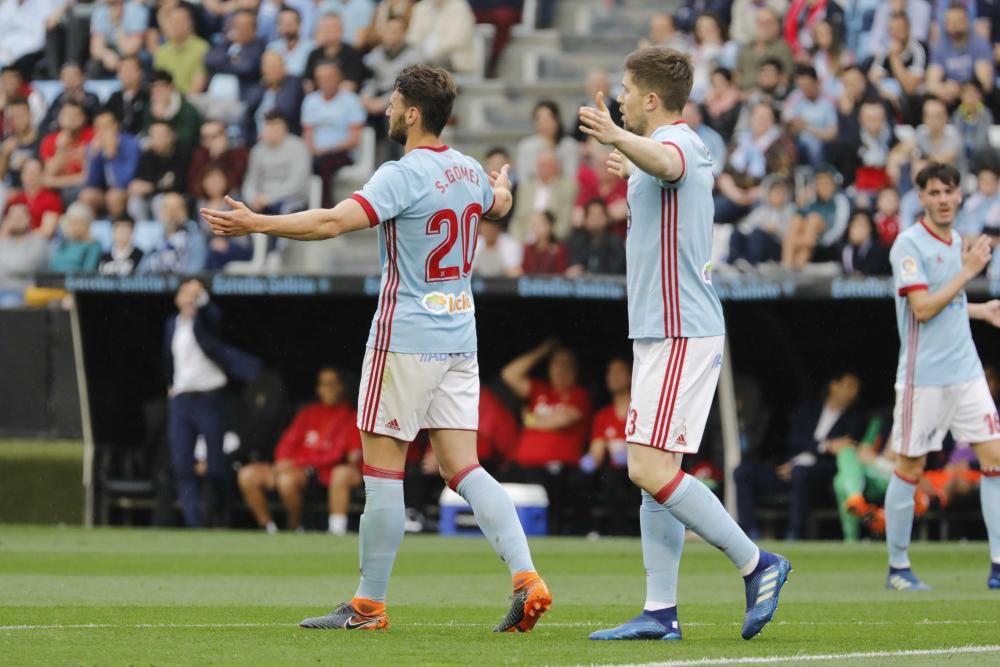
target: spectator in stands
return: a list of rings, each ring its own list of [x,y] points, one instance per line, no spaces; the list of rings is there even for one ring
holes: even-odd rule
[[[138,55],[143,47],[143,36],[148,26],[149,18],[149,11],[146,6],[137,0],[102,0],[94,10],[90,24],[90,60],[87,65],[89,77],[97,79],[110,78],[117,70],[120,58]]]
[[[58,129],[58,119],[63,105],[69,102],[73,102],[83,109],[88,119],[92,118],[100,108],[100,102],[96,95],[84,89],[84,78],[82,70],[77,64],[70,62],[64,65],[60,72],[60,82],[62,86],[62,90],[51,103],[39,129],[43,134],[54,132]]]
[[[363,44],[367,29],[373,18],[375,6],[372,0],[328,0],[322,4],[324,12],[334,13],[341,17],[343,24],[343,30],[346,42],[356,49],[360,49]]]
[[[22,98],[16,98],[9,101],[6,110],[10,121],[9,126],[10,131],[2,141],[0,145],[0,176],[11,188],[16,189],[21,188],[21,171],[28,160],[38,157],[41,139],[39,132],[33,127],[30,108],[27,101]]]
[[[142,152],[137,138],[122,130],[118,120],[110,109],[105,109],[96,116],[94,124],[95,133],[89,151],[86,181],[80,198],[96,212],[106,211],[111,218],[121,217],[126,211],[129,185],[137,175]]]
[[[606,165],[611,152],[609,148],[603,146],[592,138],[585,146],[585,152],[588,157],[582,162],[577,173],[578,191],[572,213],[572,224],[575,229],[583,226],[585,214],[584,208],[588,202],[595,198],[603,200],[607,206],[613,231],[624,238],[628,211],[627,194],[628,182],[609,172]]]
[[[256,34],[256,17],[253,11],[245,10],[238,10],[229,17],[224,40],[210,50],[205,57],[204,63],[211,77],[221,73],[235,76],[239,82],[239,99],[244,102],[259,76],[261,59],[266,45]]]
[[[830,23],[838,34],[843,35],[845,18],[844,11],[836,1],[830,0],[791,0],[790,5],[784,16],[783,33],[785,40],[791,48],[793,55],[797,57],[807,52],[814,46],[813,35],[813,29],[816,24],[823,21]]]
[[[745,91],[753,87],[760,64],[767,58],[777,58],[782,64],[782,72],[791,72],[793,68],[793,59],[790,47],[781,37],[779,14],[769,7],[761,7],[756,10],[754,21],[755,27],[753,40],[742,45],[738,53],[735,72],[737,85]]]
[[[211,302],[203,284],[197,280],[188,280],[179,285],[175,299],[179,314],[167,318],[163,346],[164,373],[169,397],[168,420],[168,437],[174,478],[185,524],[189,527],[220,525],[225,510],[227,477],[223,445],[225,427],[225,405],[223,391],[231,378],[247,381],[254,379],[259,373],[259,362],[249,355],[224,343],[221,338],[221,313],[219,307]],[[206,442],[206,485],[205,504],[209,510],[207,523],[195,471],[194,449],[199,434]]]
[[[187,180],[191,194],[198,198],[205,197],[201,188],[203,173],[209,168],[214,166],[222,168],[230,178],[232,183],[237,186],[242,182],[247,171],[248,159],[248,149],[242,146],[233,146],[227,134],[225,124],[217,120],[209,120],[202,125],[200,131],[201,142],[192,155]]]
[[[776,467],[752,461],[743,462],[736,470],[734,476],[737,488],[739,522],[748,535],[759,536],[755,516],[757,499],[765,494],[789,492],[789,520],[786,540],[796,540],[804,535],[809,509],[810,497],[816,489],[828,489],[836,470],[836,463],[829,450],[839,442],[856,442],[861,436],[865,424],[862,415],[855,406],[861,387],[860,379],[852,372],[841,372],[833,376],[828,383],[825,397],[820,401],[806,400],[790,416],[784,463]]]
[[[755,265],[765,262],[780,261],[783,240],[789,229],[796,212],[789,182],[782,177],[769,177],[760,187],[766,194],[761,203],[733,230],[730,240],[729,263],[738,266],[744,264]]]
[[[408,26],[416,0],[379,0],[372,17],[372,20],[365,32],[365,36],[362,42],[361,51],[369,51],[380,45],[384,37],[384,33],[389,21],[393,19],[402,20],[404,29]]]
[[[190,8],[183,4],[179,4],[170,11],[170,21],[162,26],[166,41],[156,49],[153,58],[153,67],[171,73],[175,87],[183,94],[191,94],[203,92],[207,88],[208,76],[205,66],[206,57],[209,51],[209,44],[194,33],[194,24]]]
[[[303,37],[300,11],[288,5],[283,5],[278,16],[277,26],[278,38],[268,44],[267,50],[279,53],[283,58],[287,72],[291,75],[300,78],[304,75],[308,58],[314,47],[313,41],[307,36]]]
[[[510,41],[513,27],[521,22],[523,0],[470,0],[470,5],[473,10],[476,24],[492,24],[495,28],[495,33],[490,54],[487,61],[485,75],[490,78],[495,78],[500,57]]]
[[[971,80],[962,84],[961,101],[951,118],[951,125],[958,129],[963,141],[964,154],[968,160],[974,161],[985,153],[990,153],[994,150],[990,147],[990,130],[993,123],[993,115],[989,108],[984,104],[984,94],[977,80]]]
[[[511,476],[521,481],[543,484],[548,492],[553,533],[564,532],[571,528],[583,505],[571,491],[580,484],[577,467],[585,448],[591,405],[587,391],[578,385],[577,356],[551,339],[508,363],[502,370],[501,377],[514,394],[525,403],[522,414],[523,428],[514,453],[513,461],[517,467]],[[533,379],[531,374],[536,365],[548,360],[547,381]]]
[[[916,116],[917,100],[923,89],[927,66],[927,53],[922,43],[912,34],[910,20],[906,13],[899,12],[892,15],[888,24],[888,33],[875,44],[874,58],[868,73],[868,77],[872,84],[878,87],[879,94],[900,108],[906,122],[913,123]]]
[[[360,98],[371,119],[379,121],[384,129],[386,110],[389,104],[389,98],[394,88],[396,79],[400,72],[408,66],[421,63],[418,50],[405,42],[406,24],[402,18],[393,18],[386,21],[380,44],[369,52],[364,58],[364,63],[371,73],[371,77],[361,89]]]
[[[301,138],[290,133],[284,116],[279,111],[270,111],[266,117],[260,141],[250,152],[249,167],[243,181],[242,192],[245,201],[256,211],[270,214],[294,212],[305,209],[308,204],[310,179],[312,174],[312,164],[307,146]]]
[[[297,134],[301,132],[299,121],[304,95],[301,79],[287,74],[283,58],[275,51],[266,51],[263,57],[260,83],[256,84],[248,96],[242,125],[244,141],[249,147],[255,144],[264,124],[265,117],[272,110],[278,111],[286,118],[292,132]]]
[[[342,76],[339,66],[334,61],[323,61],[316,66],[315,77],[317,90],[307,95],[302,104],[303,137],[313,158],[314,171],[323,181],[323,207],[330,207],[333,203],[332,181],[338,170],[354,162],[354,152],[360,141],[361,132],[367,116],[358,96],[352,92],[341,88]]]
[[[887,186],[879,192],[876,201],[876,209],[874,217],[874,222],[877,236],[881,244],[887,248],[891,248],[900,230],[900,196],[897,190],[891,186]]]
[[[15,204],[8,207],[0,228],[0,290],[20,291],[33,284],[35,274],[45,270],[48,262],[48,243],[44,235],[31,233],[31,219],[29,209],[23,204]],[[15,299],[14,303],[18,303],[21,299]]]
[[[957,4],[949,7],[945,16],[945,34],[941,35],[931,51],[931,63],[927,70],[927,93],[943,100],[946,105],[952,106],[958,102],[961,95],[961,84],[972,79],[977,79],[985,92],[993,91],[994,67],[993,55],[989,42],[977,35],[970,32],[969,16],[964,6]]]
[[[534,241],[525,245],[523,250],[522,273],[526,275],[562,275],[568,267],[568,254],[565,245],[555,239],[554,232],[555,217],[549,210],[533,213],[529,222],[529,235]]]
[[[673,15],[674,23],[678,29],[689,33],[695,30],[697,20],[703,15],[710,14],[717,16],[720,21],[728,25],[730,21],[732,0],[682,0]]]
[[[257,35],[266,45],[278,38],[278,23],[281,10],[285,6],[283,0],[261,0],[256,7],[257,29]]]
[[[207,251],[204,270],[214,271],[224,268],[229,262],[250,260],[253,255],[253,241],[250,235],[231,237],[215,236],[207,224],[202,219],[200,228],[207,241]],[[202,174],[201,190],[204,194],[203,198],[198,200],[196,204],[197,211],[207,208],[217,210],[219,206],[226,206],[225,197],[236,195],[237,184],[232,182],[229,174],[218,165],[210,165]]]
[[[169,192],[180,193],[186,192],[190,155],[188,151],[177,144],[174,131],[170,124],[162,121],[154,121],[149,128],[149,138],[146,149],[142,152],[134,179],[128,184],[129,210],[133,218],[141,220],[149,219],[150,204],[159,196]]]
[[[730,36],[734,41],[741,45],[751,42],[754,38],[755,21],[759,9],[768,8],[778,16],[783,15],[788,4],[788,0],[734,0],[731,10],[732,21],[729,26]]]
[[[125,214],[112,219],[112,242],[110,250],[101,256],[98,266],[98,272],[107,275],[131,275],[138,268],[143,256],[143,251],[133,245],[134,227],[134,221]]]
[[[4,134],[11,132],[10,106],[19,99],[27,102],[29,109],[30,125],[37,128],[47,113],[46,102],[42,97],[23,76],[19,70],[12,66],[0,67],[0,108],[2,117]]]
[[[508,230],[513,237],[522,243],[532,241],[528,236],[528,223],[533,213],[548,210],[556,216],[555,235],[558,240],[566,240],[571,230],[571,213],[576,191],[576,183],[561,172],[561,162],[555,152],[550,149],[537,154],[535,174],[526,181],[520,181],[518,187],[518,197],[514,205],[514,212]]]
[[[889,0],[878,5],[874,14],[870,37],[875,46],[885,45],[890,34],[889,25],[892,17],[898,14],[904,14],[908,19],[913,39],[922,44],[927,44],[930,40],[930,29],[932,10],[931,4],[926,0]]]
[[[417,48],[425,64],[444,67],[457,74],[473,74],[477,65],[474,55],[475,25],[475,18],[467,0],[423,0],[414,7],[407,33],[407,42]]]
[[[708,149],[712,164],[713,174],[717,177],[721,174],[725,166],[727,158],[726,142],[718,132],[704,123],[701,108],[697,105],[689,101],[684,108],[682,117],[684,121],[699,137]]]
[[[21,204],[28,206],[31,218],[31,232],[39,233],[45,238],[51,238],[56,231],[60,216],[63,211],[63,205],[58,193],[43,186],[43,167],[37,159],[32,158],[26,161],[21,171],[21,190],[7,199],[6,207]]]
[[[36,64],[43,58],[46,41],[46,25],[55,8],[52,3],[45,0],[4,0],[0,5],[0,66],[15,66],[26,79],[30,79]]]
[[[318,86],[315,77],[315,70],[321,62],[335,62],[339,68],[342,80],[341,86],[354,93],[359,90],[365,77],[364,66],[361,55],[350,45],[343,41],[343,25],[341,17],[336,14],[324,14],[319,18],[315,35],[315,49],[309,54],[305,68],[304,83],[307,92],[313,92]]]
[[[77,202],[69,206],[61,222],[61,238],[57,242],[50,261],[49,270],[55,273],[91,272],[96,270],[102,253],[100,243],[90,237],[90,227],[94,218],[93,211],[85,204]]]
[[[776,123],[774,110],[769,104],[759,103],[753,108],[748,128],[736,135],[730,149],[726,168],[716,182],[718,191],[715,196],[716,221],[726,223],[735,222],[744,216],[759,201],[761,194],[759,186],[766,175],[791,176],[791,168],[795,161],[795,148]]]
[[[707,123],[724,137],[732,137],[742,111],[741,104],[744,96],[733,80],[732,74],[727,68],[717,67],[712,73],[710,78],[711,86],[705,95],[703,107]]]
[[[621,237],[608,230],[610,222],[607,204],[600,198],[592,200],[586,204],[583,229],[573,232],[568,241],[569,266],[566,272],[567,277],[576,278],[585,275],[617,275],[625,273],[625,244]]]
[[[588,451],[581,459],[579,465],[582,472],[589,475],[597,473],[597,500],[594,504],[596,525],[601,534],[628,534],[623,529],[623,520],[631,515],[639,497],[636,489],[629,479],[627,467],[627,422],[631,401],[631,383],[632,365],[627,359],[615,357],[609,361],[606,368],[605,385],[612,402],[594,414]]]
[[[194,26],[194,33],[207,42],[211,42],[221,29],[221,20],[217,22],[212,8],[217,4],[211,0],[195,4],[187,0],[155,0],[152,4],[153,10],[150,15],[150,25],[146,32],[145,43],[145,49],[147,53],[154,54],[164,41],[164,36],[162,27],[171,21],[173,10],[179,6],[187,7]]]
[[[825,160],[825,145],[834,140],[837,135],[838,126],[834,100],[823,93],[816,71],[811,65],[798,65],[795,71],[795,84],[796,90],[789,95],[785,102],[782,116],[789,135],[796,140],[800,160],[814,166]]]
[[[775,109],[779,109],[788,95],[787,78],[782,61],[777,58],[772,57],[762,60],[756,75],[755,85],[748,91],[743,92],[744,99],[735,131],[740,131],[748,127],[752,109],[758,104],[763,103],[769,104]],[[719,132],[728,142],[732,137]]]
[[[930,160],[953,165],[962,172],[967,170],[967,162],[964,145],[961,134],[956,127],[948,123],[949,118],[947,107],[942,100],[930,97],[923,104],[923,123],[917,127],[915,138],[915,147],[920,154]]]
[[[928,164],[927,160],[920,156],[914,156],[909,165],[909,188],[900,199],[899,210],[899,231],[903,231],[916,223],[923,214],[923,207],[920,202],[916,185],[916,175]],[[896,182],[902,183],[902,179]]]
[[[58,117],[58,129],[45,137],[40,146],[39,154],[44,166],[44,186],[59,191],[63,201],[70,202],[75,200],[85,180],[86,156],[89,144],[93,137],[93,130],[88,124],[88,118],[82,106],[75,101],[67,100],[61,107]]]
[[[864,102],[861,106],[858,119],[858,134],[844,135],[831,151],[831,159],[837,159],[841,172],[847,174],[849,181],[853,181],[854,186],[859,195],[871,196],[892,182],[888,171],[891,153],[897,142],[895,135],[887,119],[884,105],[879,101],[873,99]],[[852,123],[845,126],[845,129],[855,127]]]
[[[694,27],[694,46],[691,52],[692,63],[694,68],[693,86],[690,99],[700,103],[710,88],[709,74],[719,67],[731,68],[736,58],[736,45],[728,41],[725,30],[717,16],[710,14],[706,14],[697,18]]]
[[[113,93],[108,100],[106,107],[118,118],[123,130],[135,136],[139,135],[144,129],[144,123],[150,107],[150,91],[144,80],[141,63],[137,57],[127,57],[120,60],[117,75],[121,88]]]
[[[976,191],[967,197],[964,202],[954,225],[954,229],[960,233],[964,239],[973,240],[983,233],[985,229],[1000,229],[1000,166],[994,163],[987,162],[978,167],[976,172],[977,184]]]
[[[566,135],[562,124],[559,107],[555,102],[544,100],[536,104],[533,111],[533,118],[535,133],[523,139],[518,143],[515,153],[515,165],[517,181],[521,183],[527,183],[535,177],[537,172],[539,154],[545,150],[554,150],[562,164],[561,173],[571,178],[577,173],[578,159],[578,145],[572,138]]]
[[[876,236],[870,213],[862,209],[854,212],[850,220],[845,240],[841,243],[840,256],[840,264],[845,275],[882,276],[891,274],[891,266],[889,262],[889,249],[881,244]]]
[[[520,275],[523,257],[523,249],[522,244],[504,231],[502,224],[498,221],[483,216],[480,220],[478,228],[478,237],[473,264],[473,274],[483,277],[515,277]]]
[[[193,274],[202,271],[205,265],[207,253],[206,241],[197,223],[190,219],[187,204],[182,194],[170,192],[163,195],[159,202],[159,214],[157,219],[163,225],[163,238],[143,259],[139,267],[140,273],[156,273]]]
[[[594,68],[588,73],[586,81],[586,97],[580,100],[582,106],[592,104],[598,92],[603,93],[605,102],[615,124],[621,126],[622,122],[621,110],[615,95],[611,93],[610,79],[607,72],[600,68]],[[586,143],[588,138],[578,126],[573,132],[573,137],[577,142]]]
[[[815,173],[813,187],[812,200],[799,210],[798,214],[793,217],[790,228],[784,239],[782,249],[782,263],[786,269],[802,271],[813,258],[818,249],[823,251],[817,259],[826,259],[825,250],[839,241],[846,229],[850,212],[850,203],[846,196],[838,190],[836,169],[829,165],[822,165]]]
[[[350,490],[361,484],[361,439],[356,424],[356,411],[348,399],[340,371],[332,368],[323,368],[318,372],[316,391],[318,400],[301,408],[276,445],[273,464],[260,462],[243,466],[239,472],[239,485],[244,498],[259,526],[275,533],[277,528],[269,513],[266,494],[276,489],[287,514],[287,528],[292,531],[301,527],[306,487],[312,477],[328,489],[329,514],[328,531],[336,535],[344,535],[347,530],[347,514]]]
[[[844,67],[854,64],[855,60],[854,52],[845,48],[841,38],[830,23],[826,21],[820,21],[813,26],[814,44],[811,50],[810,64],[815,68],[822,89],[825,94],[834,98],[838,97],[840,85],[839,78]]]
[[[653,15],[650,19],[650,26],[647,36],[639,40],[638,48],[644,48],[653,46],[676,49],[685,52],[689,50],[691,45],[688,35],[677,29],[673,16],[667,13],[660,12]]]
[[[200,125],[202,121],[198,112],[187,100],[183,94],[174,87],[172,77],[169,73],[161,70],[154,70],[150,92],[150,102],[148,112],[143,122],[143,131],[148,133],[151,123],[155,121],[162,121],[167,123],[173,128],[177,143],[181,146],[188,148],[192,147],[198,142]]]

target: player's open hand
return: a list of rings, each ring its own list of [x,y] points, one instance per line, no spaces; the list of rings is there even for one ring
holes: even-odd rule
[[[1000,328],[1000,300],[995,299],[984,303],[980,306],[981,319],[995,327]]]
[[[963,266],[969,273],[973,277],[978,276],[985,268],[989,264],[992,255],[991,244],[989,237],[985,235],[981,235],[974,241],[969,246],[963,253]]]
[[[615,148],[609,155],[606,163],[608,172],[622,179],[628,179],[632,172],[632,163],[619,151]]]
[[[603,92],[598,92],[595,97],[596,107],[581,107],[579,111],[580,127],[581,132],[596,139],[604,145],[613,145],[624,130],[616,125],[612,119],[611,115],[605,104]]]
[[[489,181],[494,190],[498,188],[502,188],[510,190],[512,185],[509,176],[509,164],[504,164],[501,168],[499,172],[494,171],[489,174]]]
[[[214,234],[221,236],[241,236],[255,231],[256,214],[243,203],[227,196],[224,201],[233,209],[229,211],[220,211],[202,208],[200,212],[203,218],[210,226]]]

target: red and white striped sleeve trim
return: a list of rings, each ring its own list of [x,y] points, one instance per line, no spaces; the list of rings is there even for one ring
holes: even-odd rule
[[[670,141],[662,141],[663,145],[672,147],[677,151],[680,156],[682,165],[682,170],[680,175],[676,179],[667,181],[665,182],[673,184],[677,183],[684,178],[686,171],[686,162],[683,150],[674,142]]]
[[[899,288],[898,293],[899,296],[905,296],[911,292],[919,291],[924,290],[924,291],[928,290],[928,284],[914,284],[905,286]]]
[[[370,225],[373,227],[378,225],[380,221],[378,216],[374,208],[368,200],[360,193],[355,193],[350,196],[350,198],[358,203],[363,209],[368,217]]]

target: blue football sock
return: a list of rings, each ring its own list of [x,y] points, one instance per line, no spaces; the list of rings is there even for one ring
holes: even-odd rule
[[[663,610],[676,605],[679,567],[685,536],[685,526],[649,494],[643,490],[640,517],[641,539],[644,566],[646,571],[646,601],[645,608],[648,614],[651,609]]]
[[[706,541],[722,551],[738,568],[743,569],[758,557],[758,548],[746,535],[725,509],[719,500],[704,484],[687,474],[680,473],[683,477],[663,504],[672,515]]]
[[[359,543],[361,578],[355,597],[379,601],[385,600],[388,583],[394,560],[404,534],[405,512],[402,480],[364,475],[365,505],[359,528]]]
[[[759,552],[760,556],[757,564],[751,572],[743,577],[748,580],[772,565],[778,562],[778,557],[771,553],[761,549]]]
[[[532,561],[525,534],[510,496],[488,472],[481,468],[476,468],[467,474],[458,484],[456,490],[471,506],[478,525],[497,554],[508,566],[512,575],[519,572],[535,571]]]
[[[983,475],[980,484],[981,504],[984,520],[987,528],[990,556],[995,568],[1000,564],[1000,477]]]
[[[885,496],[886,538],[890,566],[899,569],[911,568],[908,553],[908,548],[910,544],[914,513],[916,485],[903,480],[898,474],[892,474]]]
[[[648,610],[643,610],[643,615],[653,618],[665,627],[673,629],[678,619],[676,606],[667,608],[652,611]]]

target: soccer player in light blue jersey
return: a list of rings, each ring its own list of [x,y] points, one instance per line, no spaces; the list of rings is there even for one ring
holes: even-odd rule
[[[1000,328],[1000,300],[976,305],[968,302],[964,289],[968,282],[983,271],[991,257],[989,237],[981,236],[964,249],[962,238],[952,227],[961,205],[960,173],[950,165],[930,163],[917,174],[916,185],[924,216],[897,237],[890,254],[896,290],[896,311],[900,346],[891,447],[898,457],[885,497],[886,532],[889,560],[886,588],[908,591],[930,590],[912,571],[908,550],[914,514],[914,493],[929,453],[940,451],[945,434],[950,430],[956,440],[970,442],[981,465],[981,505],[988,533],[991,564],[987,587],[1000,590],[1000,422],[971,333],[970,318],[984,320]]]
[[[714,216],[712,159],[702,140],[680,119],[692,87],[692,66],[689,56],[673,49],[652,47],[635,52],[626,60],[623,90],[618,100],[623,112],[624,129],[615,125],[599,92],[596,107],[580,109],[581,131],[614,148],[608,170],[628,180],[627,293],[630,338],[634,341],[633,397],[627,420],[629,478],[643,490],[640,520],[644,564],[647,572],[647,593],[643,613],[618,627],[593,633],[591,639],[681,639],[681,630],[677,614],[677,579],[686,526],[726,554],[743,576],[747,601],[741,637],[751,639],[771,620],[792,565],[785,558],[759,549],[743,532],[709,489],[681,470],[682,456],[698,452],[722,365],[725,329],[721,304],[711,282],[711,252]]]
[[[302,620],[301,627],[324,629],[388,629],[385,601],[389,575],[404,532],[403,478],[407,447],[421,429],[427,429],[442,473],[449,486],[469,502],[481,529],[512,575],[514,591],[511,609],[494,631],[530,631],[551,603],[551,595],[533,566],[527,542],[512,501],[497,481],[479,466],[476,445],[479,392],[476,328],[470,278],[480,218],[502,219],[512,204],[507,165],[488,176],[476,161],[441,143],[439,136],[449,118],[455,96],[455,84],[444,69],[415,65],[400,72],[388,109],[390,138],[405,146],[404,158],[383,164],[362,189],[333,208],[271,217],[254,213],[239,201],[227,200],[233,211],[201,211],[216,234],[233,235],[260,232],[301,240],[319,240],[378,225],[382,270],[380,298],[368,341],[359,396],[358,426],[362,434],[366,502],[360,525],[361,582],[354,597],[324,616]]]

